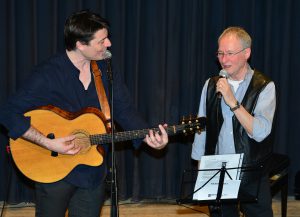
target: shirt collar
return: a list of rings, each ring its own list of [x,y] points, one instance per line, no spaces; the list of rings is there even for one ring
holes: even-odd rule
[[[251,68],[249,64],[248,63],[247,71],[243,82],[249,83],[254,73],[254,70],[252,69]]]

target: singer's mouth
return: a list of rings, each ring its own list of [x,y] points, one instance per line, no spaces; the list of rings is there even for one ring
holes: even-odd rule
[[[224,64],[222,68],[228,72],[230,71],[231,66],[226,65],[225,67]]]

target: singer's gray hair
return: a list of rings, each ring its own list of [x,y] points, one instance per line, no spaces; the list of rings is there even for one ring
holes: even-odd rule
[[[221,38],[222,38],[227,35],[234,35],[241,41],[243,48],[251,48],[252,42],[252,40],[249,34],[241,27],[227,27],[219,37],[218,42],[220,42]]]

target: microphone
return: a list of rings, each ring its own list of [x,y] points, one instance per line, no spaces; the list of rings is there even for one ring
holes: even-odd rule
[[[102,55],[102,57],[105,61],[107,59],[111,59],[112,57],[112,55],[110,51],[108,50],[106,50]]]
[[[220,69],[219,75],[219,79],[222,78],[226,78],[227,79],[228,78],[228,74],[226,70],[222,69],[221,71]],[[217,92],[217,96],[220,100],[222,98],[222,94],[219,92]]]
[[[220,69],[219,76],[227,79],[228,78],[228,74],[226,70],[222,69],[221,71]]]
[[[108,50],[107,50],[103,53],[102,58],[103,56],[103,60],[106,60],[107,66],[107,74],[110,81],[112,81],[113,77],[112,72],[111,61],[112,55],[110,51]]]

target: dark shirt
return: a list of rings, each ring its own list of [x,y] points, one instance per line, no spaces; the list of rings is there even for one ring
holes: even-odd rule
[[[87,107],[95,107],[100,109],[98,98],[93,78],[86,91],[79,78],[79,71],[71,62],[66,53],[53,57],[36,67],[30,77],[16,94],[9,99],[8,103],[2,106],[0,110],[0,123],[4,125],[8,130],[9,137],[16,139],[23,135],[30,128],[30,118],[23,115],[26,112],[34,109],[40,106],[51,105],[58,107],[66,111],[75,112]],[[136,110],[132,102],[129,92],[120,75],[115,71],[113,75],[114,81],[114,120],[125,130],[143,129],[148,127]],[[106,171],[105,163],[98,167],[94,167],[82,165],[77,166],[65,179],[67,181],[81,187],[89,187],[99,184],[103,178]],[[107,77],[105,61],[98,61],[99,68],[102,72],[102,78],[109,100],[109,81]],[[139,147],[141,140],[134,141],[135,148]],[[108,151],[108,145],[104,145],[106,151]]]

